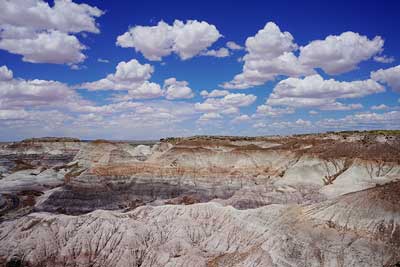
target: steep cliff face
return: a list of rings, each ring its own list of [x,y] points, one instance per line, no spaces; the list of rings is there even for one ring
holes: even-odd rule
[[[94,141],[85,143],[67,139],[35,139],[3,146],[1,150],[3,177],[0,181],[0,248],[0,263],[7,264],[25,264],[29,266],[302,266],[389,266],[400,262],[400,200],[400,137],[363,134],[346,135],[332,134],[289,137],[265,137],[249,138],[227,137],[201,137],[165,139],[153,145],[144,145],[125,142]]]

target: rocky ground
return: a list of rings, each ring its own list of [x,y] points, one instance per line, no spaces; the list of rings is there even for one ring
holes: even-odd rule
[[[187,138],[167,138],[154,143],[113,142],[102,140],[85,142],[69,138],[49,138],[29,139],[21,142],[0,144],[0,266],[188,266],[400,266],[400,134],[385,132],[363,133],[333,133],[316,135],[257,137],[200,136]]]

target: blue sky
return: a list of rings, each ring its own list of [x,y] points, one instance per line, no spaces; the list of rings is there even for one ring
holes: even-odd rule
[[[172,136],[203,134],[256,135],[300,133],[356,129],[398,129],[400,125],[400,113],[399,104],[400,82],[399,49],[400,45],[398,12],[400,5],[397,1],[336,1],[328,4],[320,1],[277,1],[273,2],[257,1],[201,1],[197,3],[178,1],[141,2],[133,1],[86,1],[0,0],[0,56],[0,140],[11,140],[37,136],[71,136],[87,139],[103,138],[112,139],[149,139]]]

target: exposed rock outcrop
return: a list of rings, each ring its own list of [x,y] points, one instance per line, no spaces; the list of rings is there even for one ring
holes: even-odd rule
[[[379,187],[339,197],[332,200],[309,206],[289,205],[271,205],[256,209],[240,210],[211,203],[188,205],[165,205],[157,207],[143,206],[126,213],[99,210],[82,216],[55,215],[44,213],[34,213],[17,220],[0,224],[0,259],[6,262],[16,258],[32,266],[214,266],[387,266],[400,260],[400,252],[398,248],[400,240],[400,206],[398,205],[399,183],[394,183],[383,187]],[[379,212],[371,212],[371,209],[379,209]]]
[[[400,137],[396,135],[358,133],[330,134],[283,137],[213,137],[207,136],[165,139],[155,144],[98,140],[90,142],[60,138],[31,139],[5,145],[0,146],[0,266],[166,266],[395,266],[400,260]]]
[[[397,150],[398,140],[392,138],[390,142],[377,142],[363,146],[364,139],[349,141],[349,137],[344,140],[334,140],[316,136],[313,138],[307,137],[239,139],[219,138],[211,141],[204,137],[180,139],[170,139],[155,145],[151,148],[143,145],[133,146],[125,144],[108,142],[95,142],[85,145],[73,159],[79,166],[80,172],[66,176],[64,187],[57,191],[39,206],[38,210],[55,212],[62,204],[66,214],[84,213],[98,208],[105,209],[115,209],[132,206],[130,203],[161,204],[180,196],[190,196],[205,202],[214,199],[218,202],[232,205],[237,208],[252,208],[270,204],[311,203],[372,187],[399,179],[400,175],[400,166],[398,160],[400,154]],[[374,153],[370,151],[370,146],[374,147]]]

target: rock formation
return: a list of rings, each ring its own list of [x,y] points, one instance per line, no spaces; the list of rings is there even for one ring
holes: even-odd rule
[[[205,136],[163,139],[153,145],[99,140],[88,142],[65,138],[32,139],[4,145],[0,148],[0,216],[0,266],[232,266],[396,266],[400,260],[400,136],[366,133],[331,133],[327,134],[280,137],[215,137]]]

